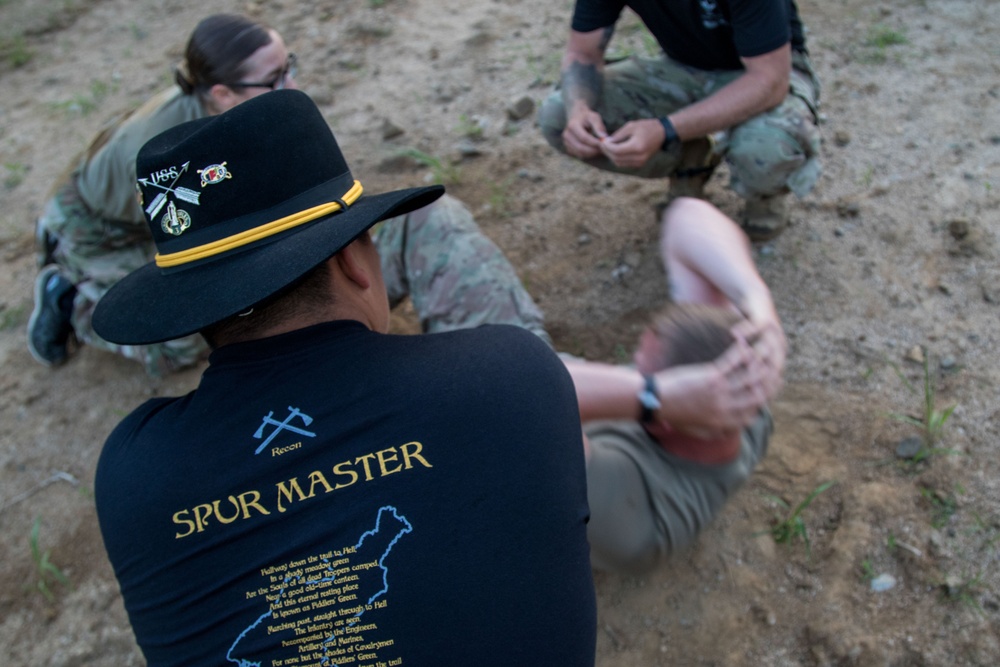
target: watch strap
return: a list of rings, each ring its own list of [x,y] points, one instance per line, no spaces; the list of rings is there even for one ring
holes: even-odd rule
[[[679,137],[675,128],[668,116],[662,116],[657,118],[663,127],[665,134],[664,140],[661,146],[661,150],[666,151],[675,143],[679,143]]]
[[[644,385],[638,396],[641,408],[640,419],[641,423],[648,423],[653,421],[655,413],[661,406],[654,377],[651,375],[643,374]]]

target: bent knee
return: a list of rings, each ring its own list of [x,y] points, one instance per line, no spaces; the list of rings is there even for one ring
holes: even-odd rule
[[[562,135],[566,125],[566,111],[559,91],[557,90],[548,96],[542,103],[537,114],[536,121],[543,136],[550,145],[560,151],[564,151]]]

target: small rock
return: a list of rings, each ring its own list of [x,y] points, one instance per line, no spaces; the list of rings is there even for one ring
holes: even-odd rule
[[[966,587],[966,583],[958,576],[954,574],[948,574],[945,578],[944,585],[943,585],[948,596],[952,598],[957,598],[962,594]]]
[[[898,458],[903,459],[912,459],[923,449],[923,441],[919,437],[911,436],[902,440],[898,443],[895,451]]]
[[[584,233],[577,236],[577,243],[582,246],[590,244],[592,240],[589,234]]]
[[[482,149],[474,142],[469,140],[462,140],[456,147],[456,151],[460,159],[466,159],[481,156],[483,153]]]
[[[889,574],[883,573],[872,579],[870,585],[873,592],[883,592],[892,589],[897,583],[895,578]]]
[[[952,356],[948,355],[943,357],[940,362],[940,366],[942,370],[950,370],[956,367],[958,361]]]
[[[948,231],[955,240],[962,240],[968,236],[970,228],[967,220],[957,219],[959,220],[953,220],[948,223]]]
[[[1000,303],[1000,285],[986,284],[985,282],[980,285],[983,298],[986,302],[994,304]]]
[[[620,264],[612,270],[611,275],[616,280],[623,280],[626,275],[631,272],[631,268],[625,264]]]
[[[924,352],[921,346],[916,345],[909,349],[905,356],[906,360],[915,362],[919,364],[923,364],[925,360]]]
[[[851,142],[851,136],[849,132],[842,130],[840,130],[835,133],[834,138],[834,143],[839,147],[843,147],[847,145]]]
[[[506,110],[507,116],[512,120],[520,120],[526,118],[534,112],[535,108],[535,102],[531,97],[523,96],[509,103]]]
[[[399,136],[403,135],[405,131],[388,119],[384,119],[382,124],[381,131],[383,140],[390,140]]]
[[[836,207],[837,213],[841,218],[852,217],[857,217],[860,213],[860,206],[857,201],[845,200],[837,201]]]
[[[535,183],[541,182],[546,178],[542,172],[534,171],[521,168],[516,173],[517,177]]]
[[[472,48],[481,48],[487,46],[493,42],[495,38],[488,30],[480,30],[465,40],[465,46]]]

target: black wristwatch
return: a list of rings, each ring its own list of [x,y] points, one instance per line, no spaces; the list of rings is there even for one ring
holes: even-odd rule
[[[653,421],[655,412],[661,408],[661,403],[659,399],[656,384],[652,375],[643,375],[644,385],[643,389],[639,392],[638,397],[641,407],[640,422],[647,423]]]
[[[662,116],[657,118],[663,127],[665,133],[665,137],[660,150],[667,151],[674,143],[679,142],[679,137],[673,124],[667,116]]]

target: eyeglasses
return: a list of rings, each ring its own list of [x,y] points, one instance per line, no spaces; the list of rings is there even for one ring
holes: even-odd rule
[[[277,90],[284,89],[289,78],[295,78],[297,71],[297,58],[294,53],[290,53],[283,69],[274,79],[268,82],[238,82],[227,84],[230,87],[253,88],[267,88],[273,90]]]

